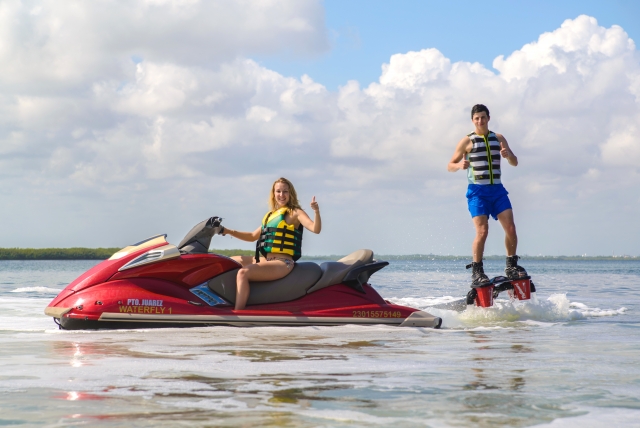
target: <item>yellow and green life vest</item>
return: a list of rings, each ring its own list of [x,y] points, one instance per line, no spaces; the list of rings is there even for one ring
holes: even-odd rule
[[[303,227],[301,224],[297,229],[292,225],[286,223],[285,218],[288,208],[284,207],[272,212],[267,213],[263,219],[261,229],[261,234],[256,247],[256,262],[259,262],[259,253],[265,257],[269,254],[286,254],[292,256],[293,260],[298,260],[301,256],[301,246]]]

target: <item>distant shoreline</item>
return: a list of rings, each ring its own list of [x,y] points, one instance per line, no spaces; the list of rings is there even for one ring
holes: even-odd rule
[[[0,248],[0,260],[106,260],[122,248],[94,248],[74,247],[72,248]],[[209,251],[218,254],[227,256],[240,255],[254,255],[254,251],[242,250],[211,250]]]
[[[640,256],[577,256],[536,256],[522,255],[521,260],[555,260],[578,261],[594,261],[598,260],[625,261],[631,260],[640,261]],[[382,259],[389,260],[462,260],[471,260],[471,255],[465,256],[422,255],[416,254],[418,255],[386,255],[378,256]],[[485,260],[505,260],[505,255],[490,255],[483,258]]]
[[[35,249],[31,248],[0,248],[0,260],[103,260],[107,259],[120,249],[118,248],[89,248],[76,247],[72,248],[39,248]]]
[[[73,248],[0,248],[0,260],[106,260],[121,248],[93,248],[75,247]],[[609,261],[635,261],[640,260],[640,256],[532,256],[522,255],[523,260],[547,260],[588,261],[604,260]],[[408,255],[376,255],[376,259],[385,260],[470,260],[471,256],[436,255],[430,254],[412,254]],[[254,255],[254,251],[234,249],[228,250],[213,249],[209,252],[227,256],[238,255]],[[303,256],[303,260],[339,260],[344,255],[329,255],[327,256]],[[485,256],[485,260],[504,260],[504,256],[492,255]]]

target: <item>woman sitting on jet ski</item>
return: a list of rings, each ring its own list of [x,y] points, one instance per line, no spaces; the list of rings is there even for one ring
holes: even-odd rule
[[[243,232],[225,228],[222,233],[249,242],[257,241],[255,260],[249,256],[237,256],[231,257],[243,266],[237,273],[237,290],[235,306],[235,311],[244,309],[249,297],[250,289],[249,281],[267,281],[279,279],[286,276],[292,271],[295,261],[300,258],[303,227],[316,234],[321,232],[321,219],[318,205],[314,196],[310,205],[314,213],[314,221],[310,218],[300,206],[293,184],[285,178],[280,178],[274,182],[269,199],[271,210],[264,216],[261,226],[252,232]]]

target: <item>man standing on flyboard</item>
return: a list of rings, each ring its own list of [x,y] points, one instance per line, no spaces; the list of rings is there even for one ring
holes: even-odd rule
[[[490,281],[483,269],[483,255],[489,227],[488,220],[490,216],[499,221],[505,232],[506,262],[505,275],[511,279],[527,276],[526,270],[517,264],[519,258],[516,254],[517,244],[517,237],[512,208],[507,192],[501,183],[501,172],[500,165],[501,157],[505,158],[511,166],[518,166],[518,160],[502,135],[490,131],[488,127],[490,116],[488,108],[480,103],[471,109],[471,117],[475,130],[460,140],[448,165],[448,171],[455,172],[462,169],[467,170],[469,183],[467,192],[468,206],[476,232],[472,247],[473,255],[473,263],[466,268],[472,267],[472,285],[479,285]]]

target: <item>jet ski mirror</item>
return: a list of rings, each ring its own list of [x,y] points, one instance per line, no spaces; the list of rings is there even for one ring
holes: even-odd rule
[[[181,252],[189,254],[193,254],[208,253],[208,251],[212,237],[216,234],[220,234],[224,229],[221,225],[222,218],[215,216],[201,222],[194,226],[180,243],[178,247]]]

